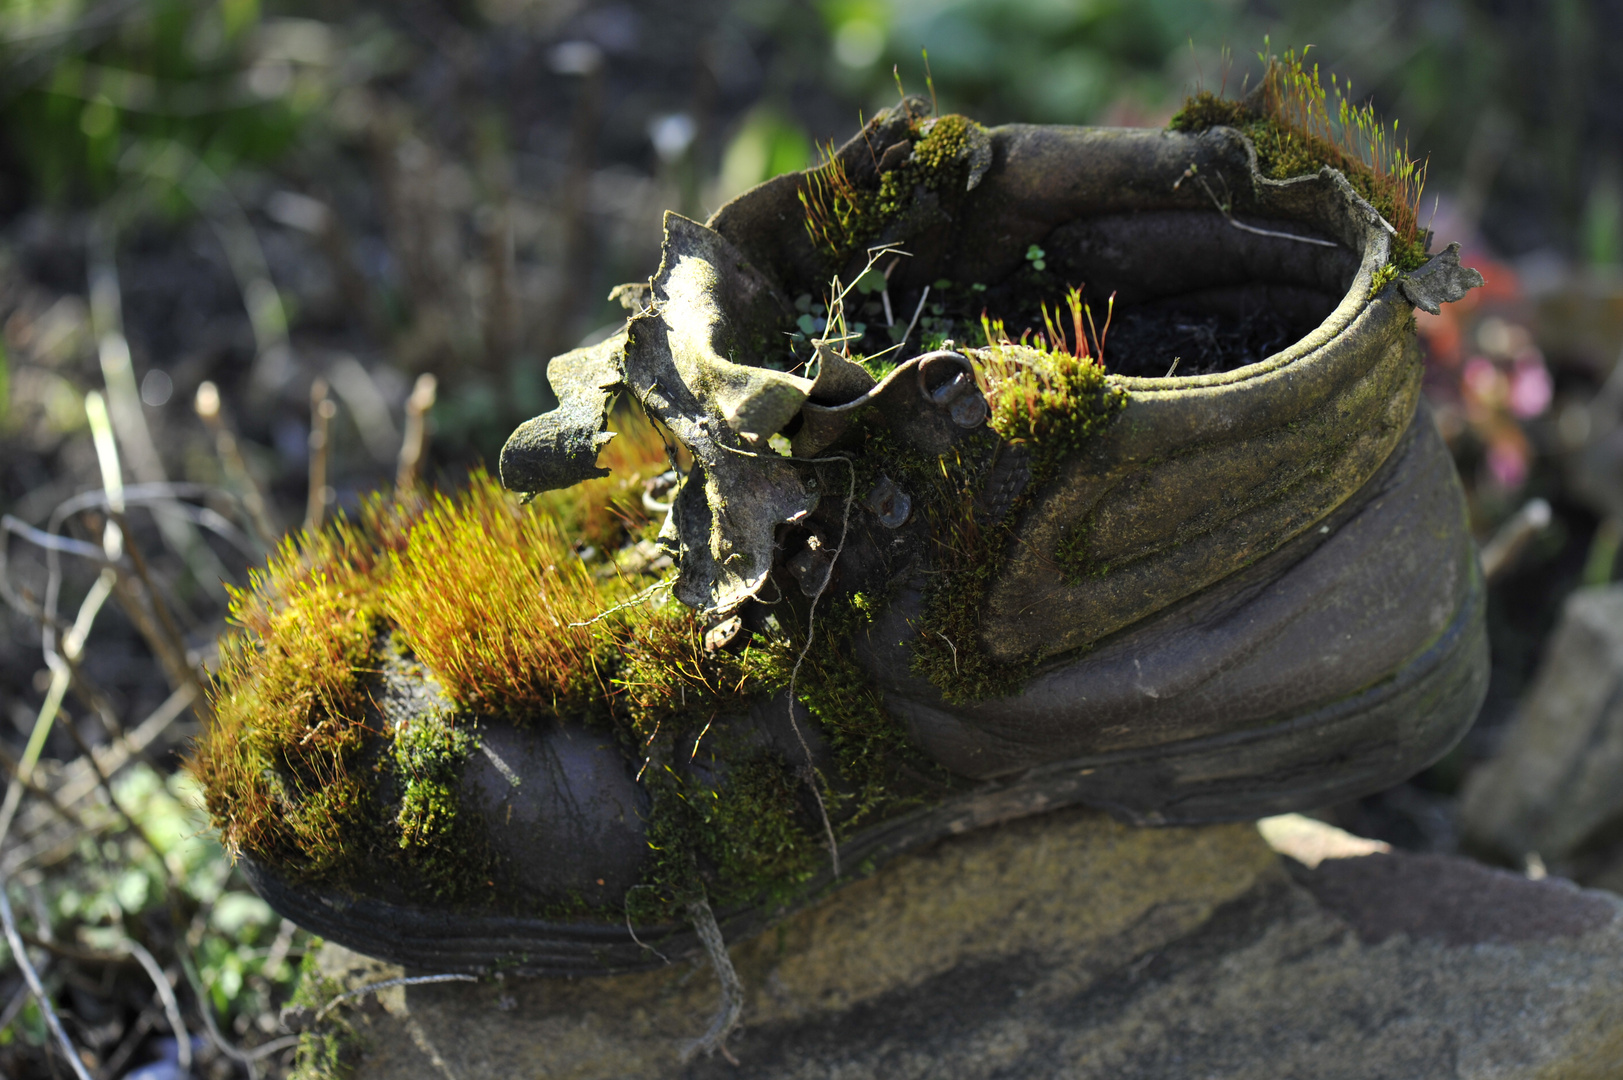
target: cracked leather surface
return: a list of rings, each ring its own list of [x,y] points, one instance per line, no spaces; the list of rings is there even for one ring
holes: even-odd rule
[[[1143,747],[1262,725],[1343,698],[1393,675],[1448,627],[1476,581],[1475,549],[1464,527],[1464,501],[1447,451],[1424,410],[1397,453],[1357,495],[1322,523],[1257,563],[1068,661],[1054,662],[1032,678],[1020,696],[961,706],[947,706],[926,682],[908,674],[908,603],[898,603],[858,642],[865,665],[886,691],[886,708],[905,718],[918,745],[955,772],[985,778],[1072,757]]]

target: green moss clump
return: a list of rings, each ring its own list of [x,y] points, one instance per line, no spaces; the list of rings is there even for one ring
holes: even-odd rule
[[[566,624],[588,619],[634,589],[632,582],[598,581],[584,570],[564,529],[590,529],[597,507],[579,505],[576,491],[522,509],[495,481],[480,474],[459,498],[372,500],[355,521],[340,520],[319,534],[286,543],[232,604],[238,631],[221,643],[222,663],[214,684],[215,717],[189,762],[224,842],[298,881],[352,889],[390,880],[412,895],[439,897],[492,884],[489,854],[473,841],[478,824],[457,808],[460,765],[475,742],[466,725],[480,714],[556,715],[589,712],[610,724],[612,709],[601,664],[616,648],[617,621],[585,635]],[[414,659],[453,699],[449,711],[390,730],[374,700],[382,670]],[[648,469],[665,470],[663,446],[656,438],[647,449]]]
[[[368,859],[378,848],[399,850],[393,815],[377,798],[372,752],[387,739],[370,694],[386,640],[402,655],[421,659],[435,679],[470,703],[499,712],[526,701],[548,705],[587,698],[579,680],[590,680],[602,640],[544,631],[593,614],[619,599],[614,589],[581,577],[571,540],[609,547],[648,522],[640,501],[641,479],[668,469],[663,442],[653,430],[622,425],[624,432],[602,455],[616,475],[548,495],[522,511],[492,478],[477,474],[460,500],[371,499],[354,519],[341,518],[320,533],[289,538],[231,602],[235,630],[221,642],[221,662],[212,688],[215,719],[188,760],[225,845],[276,867],[295,880],[336,884],[366,879]],[[451,634],[471,612],[476,626],[460,639]]]
[[[981,372],[990,411],[989,424],[1007,443],[1024,447],[1030,455],[1033,484],[1040,484],[1052,476],[1061,460],[1089,444],[1125,404],[1127,392],[1107,379],[1104,364],[1091,356],[1002,342],[989,345],[981,354]]]
[[[222,644],[214,707],[219,722],[198,750],[192,766],[204,782],[208,808],[229,847],[262,853],[310,878],[328,876],[354,861],[367,842],[366,827],[375,817],[374,799],[355,771],[366,741],[364,674],[371,669],[382,617],[375,590],[384,556],[361,530],[342,522],[310,543],[310,561],[290,542],[283,545],[266,571],[252,575],[249,589],[233,595],[232,618],[240,630]]]
[[[526,511],[487,480],[477,482],[462,499],[435,494],[409,524],[408,541],[393,551],[382,594],[384,609],[411,652],[427,666],[454,701],[477,713],[504,715],[518,720],[541,713],[570,715],[590,711],[602,691],[597,672],[611,644],[584,624],[602,610],[604,597],[585,562],[574,556],[561,518],[541,507]]]
[[[802,781],[768,782],[783,770],[775,758],[729,740],[726,720],[787,685],[776,646],[752,642],[737,652],[704,649],[703,625],[687,610],[670,605],[644,610],[617,634],[618,661],[612,680],[615,721],[627,746],[644,760],[639,775],[652,803],[646,822],[651,857],[641,885],[627,899],[627,911],[636,922],[657,922],[680,917],[685,902],[703,896],[722,906],[787,894],[811,872],[820,857],[812,820],[795,805],[795,793],[806,793]],[[687,767],[703,751],[729,763],[719,787],[709,786]]]
[[[794,888],[810,879],[826,857],[821,845],[815,842],[811,815],[800,804],[807,791],[804,782],[781,756],[768,755],[748,760],[728,773],[724,791],[701,793],[690,801],[699,835],[699,857],[714,865],[717,885],[713,899],[724,906],[761,899],[763,884],[769,904],[790,900]]]
[[[1015,524],[1034,493],[1054,477],[1066,459],[1086,448],[1125,407],[1127,392],[1106,376],[1102,362],[1089,356],[1010,343],[1004,340],[974,354],[991,413],[989,426],[999,439],[994,449],[966,446],[967,453],[943,465],[937,492],[934,563],[937,573],[925,597],[925,611],[913,649],[913,670],[931,681],[950,703],[968,703],[1018,692],[1035,663],[992,661],[981,644],[981,619],[989,589],[1005,567],[1013,547]],[[1021,494],[995,521],[987,518],[979,500],[997,454],[1026,453],[1030,477]]]
[[[797,684],[797,696],[827,737],[847,789],[843,794],[827,788],[824,796],[837,809],[837,837],[842,840],[877,818],[898,813],[951,786],[953,778],[916,750],[903,723],[883,707],[883,697],[854,655],[854,641],[866,632],[883,604],[876,598],[860,592],[829,601],[819,609],[818,645],[806,655]],[[786,648],[780,651],[780,662],[786,671],[794,659]],[[801,639],[796,636],[793,647],[797,655]]]
[[[1400,194],[1381,182],[1378,176],[1360,163],[1338,158],[1328,141],[1296,132],[1267,116],[1251,120],[1239,126],[1257,148],[1260,169],[1267,178],[1281,180],[1314,173],[1327,164],[1341,168],[1351,186],[1389,222],[1395,225],[1411,218],[1410,228],[1400,230],[1391,240],[1391,262],[1399,271],[1408,272],[1419,268],[1427,259],[1424,242],[1413,225],[1413,210],[1399,202]]]
[[[396,844],[416,872],[419,889],[435,898],[449,900],[475,899],[493,884],[498,871],[478,814],[461,803],[460,780],[467,757],[479,747],[476,733],[455,724],[453,716],[442,711],[411,718],[395,730],[391,749],[394,778],[400,799],[394,822],[398,835]]]
[[[1191,96],[1169,124],[1171,130],[1195,134],[1215,126],[1233,127],[1243,133],[1256,149],[1259,171],[1269,179],[1282,180],[1316,173],[1326,165],[1340,170],[1351,186],[1394,227],[1391,261],[1402,272],[1412,271],[1426,262],[1426,238],[1418,224],[1417,207],[1426,169],[1393,141],[1393,132],[1378,121],[1370,105],[1354,106],[1333,78],[1329,92],[1337,98],[1334,118],[1317,67],[1307,68],[1304,59],[1289,51],[1282,57],[1270,56],[1261,95],[1246,102],[1226,100],[1205,90]]]
[[[420,849],[451,837],[454,831],[457,811],[456,788],[466,756],[475,743],[469,732],[456,729],[439,713],[409,720],[394,733],[393,757],[402,792],[396,821],[400,831],[399,847]]]
[[[1203,131],[1215,126],[1241,127],[1252,120],[1250,112],[1242,102],[1221,97],[1208,90],[1201,90],[1186,99],[1182,108],[1173,116],[1168,125],[1170,130],[1191,133]]]
[[[1369,296],[1373,297],[1383,288],[1398,277],[1400,271],[1397,265],[1390,263],[1378,269],[1372,277]]]
[[[616,720],[639,745],[650,746],[657,735],[671,741],[695,736],[721,713],[782,686],[767,651],[753,643],[738,652],[705,649],[703,624],[690,611],[672,603],[635,609],[610,634],[616,653],[610,676]]]
[[[1107,574],[1110,568],[1105,565],[1095,565],[1090,558],[1087,548],[1087,527],[1083,524],[1064,530],[1056,545],[1054,557],[1056,563],[1064,574],[1066,584],[1072,586],[1079,584],[1085,577]]]
[[[774,904],[788,901],[828,860],[825,833],[805,776],[781,757],[732,744],[726,734],[707,733],[713,721],[784,691],[804,644],[804,626],[791,620],[792,628],[731,655],[684,647],[678,635],[654,634],[629,650],[623,679],[642,752],[648,756],[643,781],[654,802],[648,820],[651,865],[643,884],[627,901],[633,919],[653,922],[679,915],[682,902],[700,894],[723,906],[754,901]],[[852,654],[852,638],[870,624],[880,605],[872,597],[860,594],[826,598],[818,608],[816,646],[803,657],[795,684],[796,696],[831,747],[835,773],[813,777],[839,843],[876,820],[916,805],[924,792],[950,789],[953,779],[914,749],[903,725],[883,709],[882,698]],[[729,767],[718,790],[677,766],[695,755],[695,748],[713,747]],[[683,677],[689,708],[651,710],[635,698],[648,695],[653,682]],[[651,695],[654,701],[669,700],[662,691]]]
[[[835,263],[842,263],[882,233],[888,225],[906,212],[919,191],[935,191],[955,181],[961,187],[968,174],[971,132],[980,126],[964,116],[954,114],[935,118],[916,118],[908,124],[913,146],[907,160],[897,167],[879,174],[876,188],[859,187],[851,180],[841,160],[833,156],[823,165],[810,171],[800,197],[807,214],[806,226],[813,240]]]
[[[914,180],[932,190],[940,185],[949,168],[961,164],[961,159],[968,149],[973,121],[959,114],[951,114],[923,121],[915,131],[921,137],[914,147],[913,160],[901,169],[893,171],[890,175],[904,176],[909,173]]]
[[[719,787],[711,787],[661,761],[643,779],[654,801],[647,822],[650,861],[642,882],[627,898],[626,911],[634,921],[649,923],[679,918],[685,902],[702,896],[720,908],[756,902],[784,903],[814,874],[826,856],[819,839],[814,811],[802,804],[809,792],[802,778],[778,755],[756,755],[728,768]]]

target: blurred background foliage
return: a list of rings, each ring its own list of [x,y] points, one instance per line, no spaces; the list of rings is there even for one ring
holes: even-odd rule
[[[59,813],[33,794],[0,851],[0,869],[63,1015],[96,1075],[120,1076],[184,1057],[127,942],[150,950],[179,994],[193,1036],[217,1025],[220,1037],[197,1043],[196,1075],[287,1069],[294,1052],[276,1017],[306,940],[258,901],[211,840],[177,763],[198,721],[168,704],[183,690],[156,661],[150,614],[167,603],[188,660],[207,666],[225,617],[220,578],[239,584],[275,537],[393,480],[417,413],[430,408],[425,475],[451,483],[496,452],[514,424],[547,406],[546,358],[611,332],[623,316],[608,289],[654,271],[665,209],[701,218],[762,179],[810,164],[905,87],[984,121],[1163,125],[1196,86],[1238,93],[1256,81],[1261,43],[1302,48],[1390,118],[1431,167],[1421,216],[1487,273],[1491,288],[1420,325],[1430,355],[1426,387],[1469,487],[1475,529],[1511,544],[1493,579],[1494,686],[1483,722],[1457,753],[1408,786],[1333,812],[1344,826],[1418,849],[1454,849],[1453,793],[1523,691],[1563,597],[1579,584],[1613,581],[1623,532],[1623,379],[1623,5],[1578,0],[343,0],[0,0],[0,511],[17,523],[96,543],[106,524],[92,510],[52,511],[103,484],[85,394],[105,393],[129,482],[166,484],[169,501],[131,507],[125,530],[153,568],[149,592],[109,605],[96,623],[33,783],[71,802]],[[35,609],[54,575],[42,547],[11,537],[1,567],[15,605],[0,616],[0,754],[13,770],[52,683]],[[21,1077],[55,1070],[38,1013],[10,962],[0,965],[0,1071]],[[63,611],[92,588],[98,568],[62,556]],[[86,783],[85,745],[117,757],[110,785]]]

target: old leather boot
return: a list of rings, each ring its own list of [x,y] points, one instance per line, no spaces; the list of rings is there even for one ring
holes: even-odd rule
[[[1213,822],[1305,808],[1387,787],[1437,759],[1470,725],[1486,686],[1481,586],[1457,476],[1423,406],[1412,310],[1456,299],[1481,279],[1450,249],[1423,262],[1340,171],[1268,180],[1249,141],[1231,126],[1184,132],[978,125],[908,100],[873,121],[822,168],[769,181],[700,224],[668,215],[663,262],[649,285],[619,291],[633,313],[621,335],[554,359],[548,373],[560,405],[516,431],[500,462],[507,487],[534,494],[596,480],[622,396],[659,422],[686,455],[644,577],[580,615],[546,615],[511,640],[565,643],[583,680],[465,679],[398,599],[381,601],[342,665],[365,691],[319,699],[302,742],[260,735],[263,711],[244,705],[199,756],[214,812],[265,898],[289,917],[354,949],[423,968],[600,974],[698,951],[708,930],[746,936],[892,855],[951,832],[1081,802],[1143,822]],[[385,515],[333,565],[373,542],[394,552],[355,591],[357,610],[462,513],[447,505],[423,518]],[[468,639],[500,639],[499,589],[456,589],[410,594],[468,612]],[[540,539],[532,593],[564,588],[568,544]],[[268,677],[249,663],[235,676],[245,696]],[[337,826],[313,815],[350,791]],[[230,739],[257,748],[228,769]]]

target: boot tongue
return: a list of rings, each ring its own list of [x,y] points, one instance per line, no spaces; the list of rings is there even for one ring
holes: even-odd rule
[[[653,280],[652,305],[631,320],[625,368],[634,388],[646,386],[671,403],[662,412],[656,401],[655,414],[690,428],[718,418],[749,445],[761,447],[799,411],[813,385],[812,381],[762,366],[781,328],[791,321],[792,309],[780,292],[719,234],[677,214],[667,213],[661,267]],[[687,433],[672,426],[680,438],[693,449]]]
[[[772,566],[777,525],[807,515],[817,502],[800,468],[776,454],[767,444],[801,409],[814,385],[813,381],[761,366],[782,327],[791,324],[792,308],[778,290],[717,232],[684,218],[668,213],[662,264],[654,279],[652,306],[630,322],[625,366],[628,385],[647,411],[663,422],[691,453],[696,465],[683,480],[661,539],[675,554],[679,573],[674,592],[680,601],[707,613],[727,613],[762,589]]]
[[[500,458],[503,481],[510,489],[536,493],[607,474],[595,464],[597,453],[614,435],[606,430],[614,396],[626,389],[688,449],[695,464],[678,489],[660,540],[677,558],[676,598],[706,613],[727,613],[761,590],[771,569],[777,525],[809,514],[818,497],[808,488],[809,472],[775,453],[768,444],[814,395],[831,401],[860,397],[873,383],[865,371],[841,357],[821,361],[815,381],[764,366],[794,311],[780,291],[719,233],[678,215],[667,213],[662,261],[643,306],[619,336],[554,359],[548,373],[560,405],[518,427]]]

